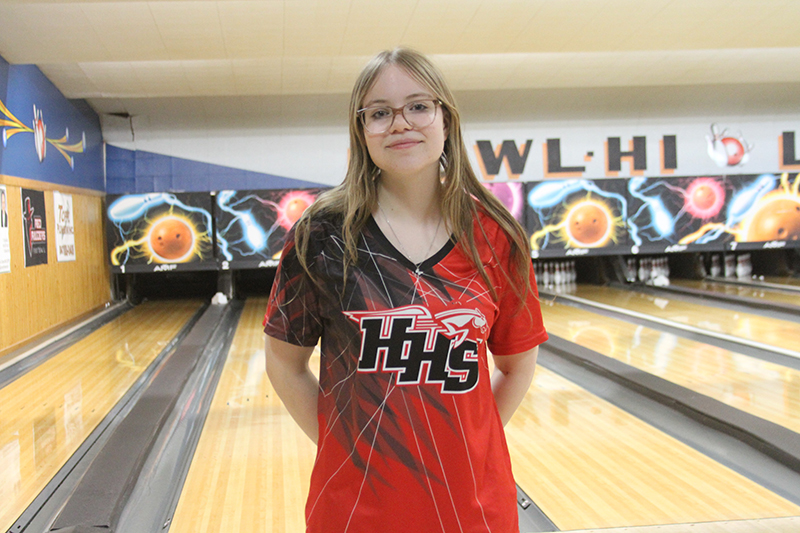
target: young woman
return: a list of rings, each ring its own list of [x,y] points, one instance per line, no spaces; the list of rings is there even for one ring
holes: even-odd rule
[[[273,385],[296,422],[318,446],[306,510],[307,532],[466,532],[518,533],[516,492],[503,430],[530,386],[536,362],[537,346],[547,338],[542,322],[526,234],[505,209],[477,180],[468,160],[454,99],[441,74],[426,57],[404,48],[380,53],[366,66],[355,84],[350,103],[350,162],[344,183],[318,198],[288,236],[265,317],[267,370]],[[319,382],[308,367],[309,356],[321,338]],[[492,354],[495,371],[490,375],[487,351]]]

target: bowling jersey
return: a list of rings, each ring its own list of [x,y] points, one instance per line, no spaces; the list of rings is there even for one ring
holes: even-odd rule
[[[265,333],[298,346],[315,346],[321,338],[318,405],[319,439],[305,512],[309,533],[477,532],[519,533],[516,492],[504,431],[491,388],[487,349],[498,356],[527,352],[547,339],[531,269],[531,292],[521,308],[518,291],[508,283],[496,258],[508,258],[509,238],[491,218],[483,214],[476,222],[476,239],[481,258],[498,296],[497,302],[459,244],[451,242],[417,268],[394,247],[371,218],[359,236],[357,265],[350,268],[343,284],[341,220],[317,220],[312,223],[308,264],[317,281],[312,283],[298,263],[292,230],[287,238],[265,316]]]

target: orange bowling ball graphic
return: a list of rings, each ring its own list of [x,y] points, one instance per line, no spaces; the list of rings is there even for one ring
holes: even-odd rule
[[[697,207],[703,210],[706,210],[713,206],[716,201],[716,193],[709,185],[700,185],[693,190],[691,200]]]
[[[764,203],[761,207],[750,219],[744,239],[749,242],[784,240],[796,241],[800,240],[800,201],[788,198],[780,198]]]
[[[577,246],[584,247],[590,247],[602,245],[606,241],[611,225],[608,214],[602,207],[591,201],[584,201],[572,208],[567,216],[567,232],[571,239]]]
[[[153,254],[157,260],[170,263],[183,262],[190,256],[194,248],[194,233],[186,221],[174,216],[167,216],[154,223],[151,229],[148,241]]]
[[[287,220],[289,220],[294,225],[310,204],[306,198],[302,197],[294,197],[285,205],[284,214]]]
[[[316,196],[305,191],[299,190],[291,191],[285,195],[276,206],[277,216],[277,222],[286,229],[288,230],[297,222],[304,212],[315,200]]]

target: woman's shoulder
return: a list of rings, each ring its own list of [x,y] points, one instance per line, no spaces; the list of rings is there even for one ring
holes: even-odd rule
[[[475,200],[477,211],[477,215],[474,220],[474,224],[473,233],[477,249],[484,261],[485,265],[494,265],[496,259],[508,257],[511,252],[513,244],[513,238],[503,226],[479,201]]]
[[[343,224],[344,218],[341,214],[321,213],[315,213],[312,215],[299,221],[287,235],[287,241],[291,239],[296,244],[302,244],[305,251],[305,256],[310,263],[316,258],[325,257],[332,259],[340,257],[343,249]]]
[[[477,216],[475,220],[476,230],[479,230],[479,233],[485,234],[490,243],[495,238],[505,234],[505,232],[500,224],[478,200],[474,200],[476,204]]]
[[[315,239],[319,239],[342,233],[341,232],[343,218],[341,215],[333,213],[313,213],[315,214],[300,219],[290,230],[289,234],[293,239],[298,231],[307,231],[310,238]]]

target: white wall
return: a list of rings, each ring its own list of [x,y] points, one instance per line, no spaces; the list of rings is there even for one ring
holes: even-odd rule
[[[490,141],[495,148],[508,139],[520,147],[529,139],[533,142],[520,180],[537,180],[545,177],[545,144],[548,139],[560,139],[562,166],[585,166],[584,178],[606,177],[605,143],[609,137],[619,137],[624,152],[634,135],[647,137],[647,176],[659,175],[660,161],[659,141],[666,135],[676,135],[678,166],[673,175],[732,174],[778,172],[780,168],[778,140],[783,131],[797,132],[796,139],[800,139],[799,87],[776,84],[766,86],[749,85],[658,88],[628,88],[593,90],[554,90],[462,93],[458,95],[469,152],[478,171],[479,167],[474,148],[478,140]],[[273,107],[282,106],[280,112],[237,109],[235,102],[227,101],[227,108],[206,103],[183,109],[180,115],[166,116],[155,102],[143,102],[141,112],[128,119],[106,115],[102,117],[104,139],[112,145],[331,185],[340,183],[347,166],[346,94],[291,101],[291,109],[277,101]],[[752,148],[744,165],[719,168],[708,155],[707,138],[712,123]],[[619,177],[631,176],[630,165],[624,161]],[[504,169],[495,180],[509,179]]]

